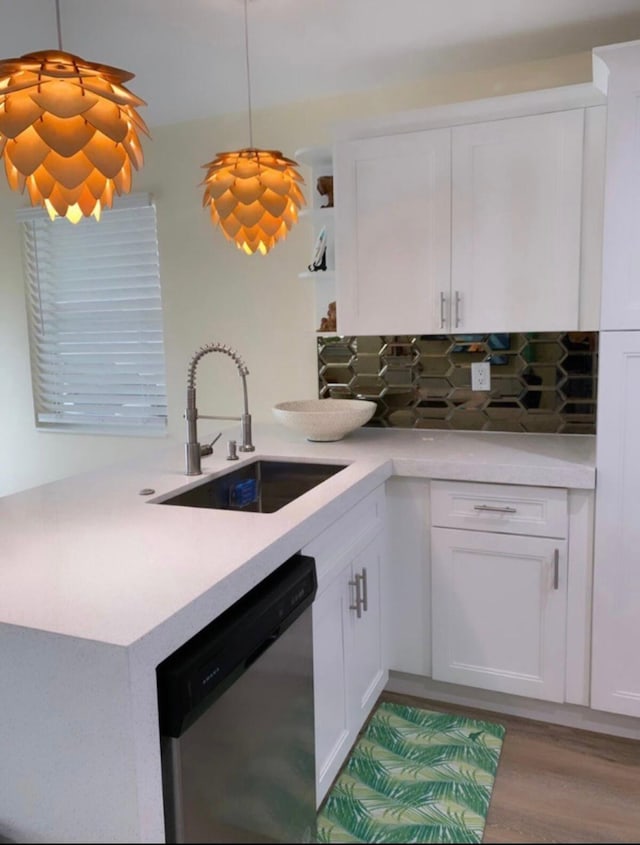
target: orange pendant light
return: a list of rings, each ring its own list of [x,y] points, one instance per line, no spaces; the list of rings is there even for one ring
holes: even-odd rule
[[[61,49],[30,53],[19,58],[0,60],[0,151],[9,185],[14,191],[27,191],[32,205],[44,205],[52,219],[61,215],[75,223],[84,216],[99,219],[102,208],[112,206],[113,196],[129,192],[132,184],[132,167],[138,169],[144,161],[138,132],[149,134],[145,123],[135,109],[145,103],[122,84],[133,78],[133,74],[113,67],[92,63]],[[60,44],[59,0],[55,0]]]
[[[217,153],[215,160],[204,166],[208,168],[205,180],[204,205],[209,204],[213,223],[219,225],[227,239],[233,241],[247,254],[259,253],[266,254],[279,240],[284,238],[298,219],[298,210],[306,203],[298,184],[304,180],[296,170],[296,163],[283,155],[280,151],[258,149],[250,147],[234,152]]]
[[[247,254],[266,254],[279,240],[284,239],[298,219],[298,211],[306,202],[299,186],[305,182],[297,169],[297,163],[276,150],[264,150],[253,146],[247,15],[247,0],[244,1],[245,49],[247,72],[249,128],[250,146],[236,151],[217,153],[214,160],[202,166],[207,169],[204,185],[203,206],[209,206],[212,222],[221,228],[226,238]]]

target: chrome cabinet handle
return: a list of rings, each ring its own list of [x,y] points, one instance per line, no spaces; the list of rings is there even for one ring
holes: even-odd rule
[[[446,299],[444,291],[440,291],[440,327],[441,329],[445,328],[446,317],[445,316],[445,307]]]
[[[355,599],[355,604],[350,604],[349,609],[356,611],[357,618],[361,618],[362,612],[362,604],[361,587],[362,575],[356,573],[355,580],[350,580],[348,585],[355,587],[356,598]]]
[[[507,506],[491,506],[483,504],[481,505],[474,505],[474,510],[504,513],[517,513],[517,509]]]
[[[455,292],[455,328],[459,327],[461,321],[460,318],[460,313],[461,297],[460,293],[457,289]]]
[[[362,608],[365,613],[368,609],[368,593],[367,576],[367,572],[366,567],[363,567],[362,572]]]
[[[559,549],[554,549],[553,566],[554,570],[553,581],[553,589],[558,591],[559,587]]]

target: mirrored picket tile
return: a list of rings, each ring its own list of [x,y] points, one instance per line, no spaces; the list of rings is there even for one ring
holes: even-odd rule
[[[598,333],[524,333],[477,335],[318,337],[319,395],[348,398],[361,397],[376,400],[377,410],[369,425],[426,428],[448,428],[470,430],[595,433]],[[491,363],[491,392],[476,392],[471,389],[471,362],[487,360]]]

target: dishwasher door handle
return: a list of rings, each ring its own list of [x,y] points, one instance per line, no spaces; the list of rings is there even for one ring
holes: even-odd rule
[[[279,630],[278,630],[261,643],[246,659],[244,665],[246,669],[253,664],[272,644],[276,642],[279,636]]]

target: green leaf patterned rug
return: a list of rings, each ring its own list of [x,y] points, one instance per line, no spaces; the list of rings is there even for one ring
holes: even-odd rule
[[[376,843],[476,843],[481,842],[505,730],[503,725],[393,703],[383,702],[378,706],[332,788],[318,816],[318,842],[340,843],[353,842]]]

